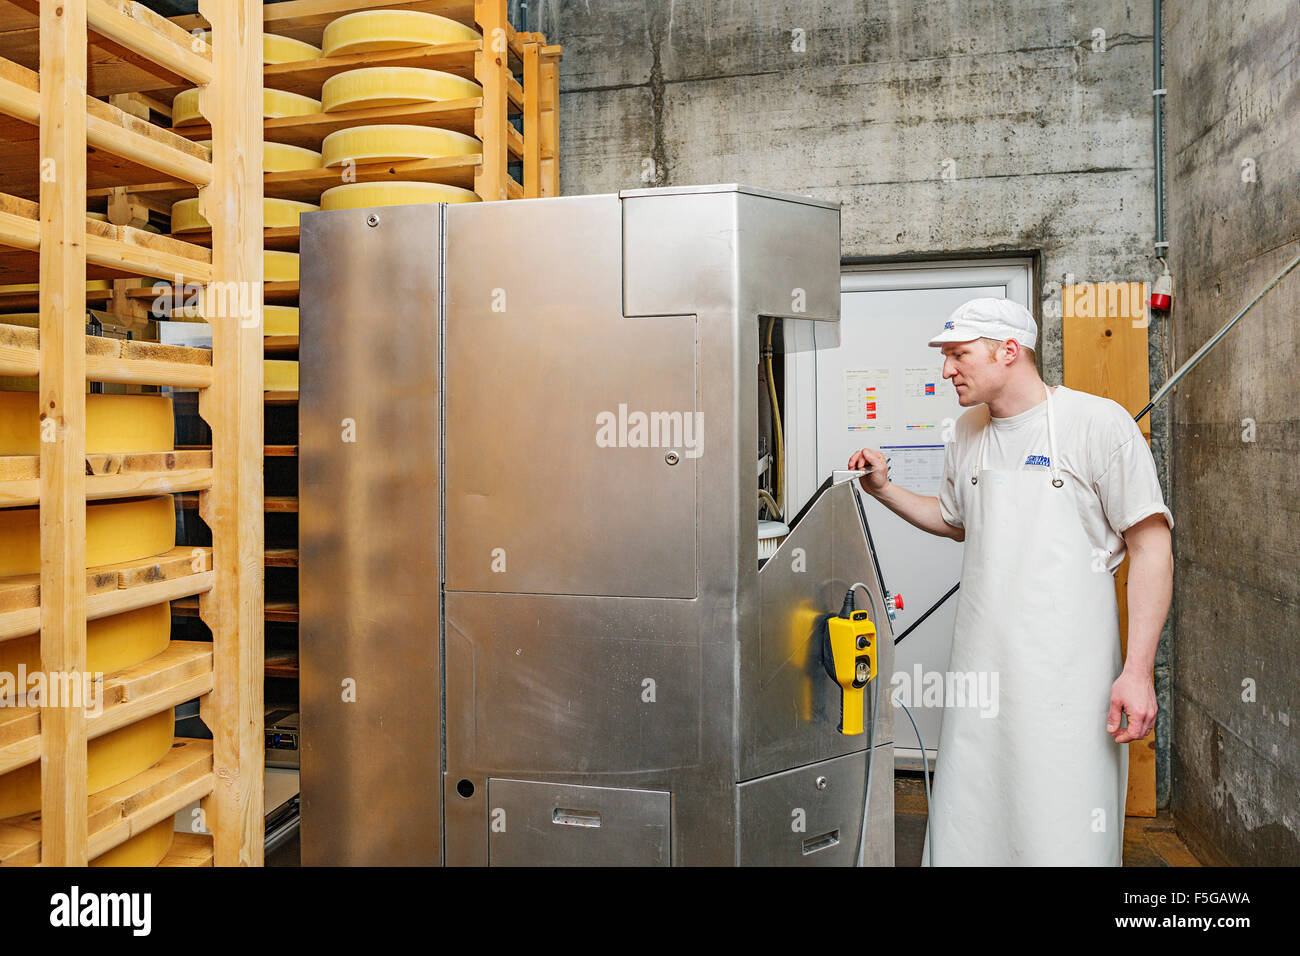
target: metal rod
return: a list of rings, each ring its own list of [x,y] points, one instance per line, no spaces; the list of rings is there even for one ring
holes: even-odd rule
[[[1229,331],[1270,291],[1287,275],[1300,265],[1299,255],[1286,266],[1244,307],[1186,361],[1155,394],[1148,405],[1133,418],[1136,422],[1157,406],[1187,373],[1206,356]]]
[[[1240,320],[1270,291],[1287,275],[1300,265],[1300,256],[1297,256],[1274,277],[1258,294],[1190,357],[1156,393],[1146,407],[1134,416],[1134,422],[1139,421],[1156,407],[1188,372],[1207,355]],[[900,642],[953,595],[960,587],[960,581],[894,640],[896,645]]]

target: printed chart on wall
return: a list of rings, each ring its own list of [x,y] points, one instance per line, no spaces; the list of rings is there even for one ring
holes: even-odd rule
[[[889,436],[893,430],[892,412],[894,401],[890,388],[891,370],[887,368],[846,369],[844,373],[846,404],[846,421],[848,430]]]

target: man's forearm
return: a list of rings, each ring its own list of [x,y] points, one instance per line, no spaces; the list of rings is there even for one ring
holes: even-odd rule
[[[934,496],[923,496],[890,482],[880,492],[871,492],[874,496],[893,512],[920,529],[936,535],[950,538],[959,541],[964,541],[964,529],[948,524],[942,517],[938,498]]]
[[[1168,548],[1154,547],[1131,551],[1127,589],[1128,621],[1127,652],[1124,669],[1143,675],[1150,675],[1153,671],[1155,657],[1160,635],[1171,604],[1172,586],[1172,555]]]

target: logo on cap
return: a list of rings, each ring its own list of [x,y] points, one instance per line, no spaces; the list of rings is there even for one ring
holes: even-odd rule
[[[950,330],[955,327],[955,323],[952,321],[947,321],[944,325],[944,330]]]

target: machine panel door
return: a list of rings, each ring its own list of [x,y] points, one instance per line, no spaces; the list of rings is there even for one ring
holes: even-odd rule
[[[739,864],[749,866],[851,866],[854,862],[862,816],[866,753],[856,753],[747,782],[737,787],[741,835]],[[872,773],[890,774],[893,768],[876,764]]]
[[[696,462],[709,446],[697,395],[697,319],[692,315],[626,319],[622,310],[621,208],[616,196],[514,204],[470,204],[448,207],[446,373],[447,379],[446,506],[447,590],[691,599],[697,595]]]
[[[668,866],[671,854],[671,796],[669,792],[577,786],[494,778],[489,780],[489,866]]]

